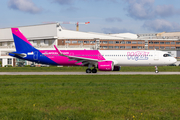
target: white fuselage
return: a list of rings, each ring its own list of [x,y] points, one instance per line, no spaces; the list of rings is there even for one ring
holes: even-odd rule
[[[114,61],[114,65],[121,66],[156,66],[169,65],[175,63],[177,60],[174,58],[170,56],[166,57],[162,56],[165,54],[169,54],[166,52],[154,50],[119,50],[101,50],[100,52],[104,57],[107,60]]]

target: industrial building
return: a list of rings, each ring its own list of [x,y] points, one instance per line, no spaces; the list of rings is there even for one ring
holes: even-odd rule
[[[46,49],[51,50],[55,50],[54,45],[56,45],[59,49],[63,50],[64,49],[89,49],[112,50],[155,50],[153,49],[160,50],[164,50],[169,52],[174,57],[179,58],[180,56],[180,32],[167,33],[165,32],[161,33],[145,34],[134,34],[130,33],[114,34],[107,34],[99,33],[85,32],[75,31],[63,29],[59,23],[53,23],[49,24],[45,24],[28,26],[18,27],[21,31],[27,38],[35,48],[43,50]],[[15,47],[11,31],[11,28],[2,28],[4,29],[0,29],[0,62],[3,66],[10,65],[15,66],[22,62],[21,60],[8,56],[7,53],[10,52],[15,51]],[[31,64],[31,62],[25,61],[23,61],[23,64],[27,65]]]

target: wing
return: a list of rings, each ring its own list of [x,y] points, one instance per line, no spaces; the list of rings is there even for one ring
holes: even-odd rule
[[[60,52],[54,44],[54,46],[59,55],[69,58],[69,61],[75,61],[73,60],[77,61],[76,64],[79,63],[83,63],[80,65],[93,64],[91,65],[96,65],[98,61],[99,62],[104,60],[101,60],[93,59],[81,57],[71,56],[65,55]]]
[[[103,60],[101,60],[93,59],[80,57],[70,56],[65,56],[69,58],[69,62],[70,61],[76,60],[77,61],[76,64],[79,63],[83,63],[81,65],[91,64],[94,65],[98,62]]]

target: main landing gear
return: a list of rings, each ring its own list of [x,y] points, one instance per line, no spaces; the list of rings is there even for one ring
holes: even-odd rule
[[[159,73],[158,68],[159,67],[155,66],[155,73]]]
[[[97,73],[97,70],[95,66],[94,67],[92,70],[90,68],[94,66],[91,64],[89,64],[87,70],[86,68],[86,73]]]
[[[86,68],[86,73],[92,73],[90,72],[94,73],[97,73],[97,69],[95,68],[92,69],[92,71],[89,67],[87,70]]]

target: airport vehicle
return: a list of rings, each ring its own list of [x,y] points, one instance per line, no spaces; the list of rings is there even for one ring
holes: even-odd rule
[[[59,50],[55,45],[55,50],[39,50],[33,47],[32,45],[27,39],[20,31],[18,28],[11,28],[12,32],[16,49],[16,51],[14,52],[9,53],[9,55],[18,58],[38,63],[45,64],[53,65],[74,66],[88,66],[87,70],[86,68],[86,73],[96,73],[98,68],[101,71],[118,71],[120,70],[120,66],[155,66],[155,72],[157,73],[159,72],[157,66],[169,65],[175,63],[177,60],[171,56],[171,55],[166,52],[154,50]],[[93,70],[89,68],[94,67]]]

